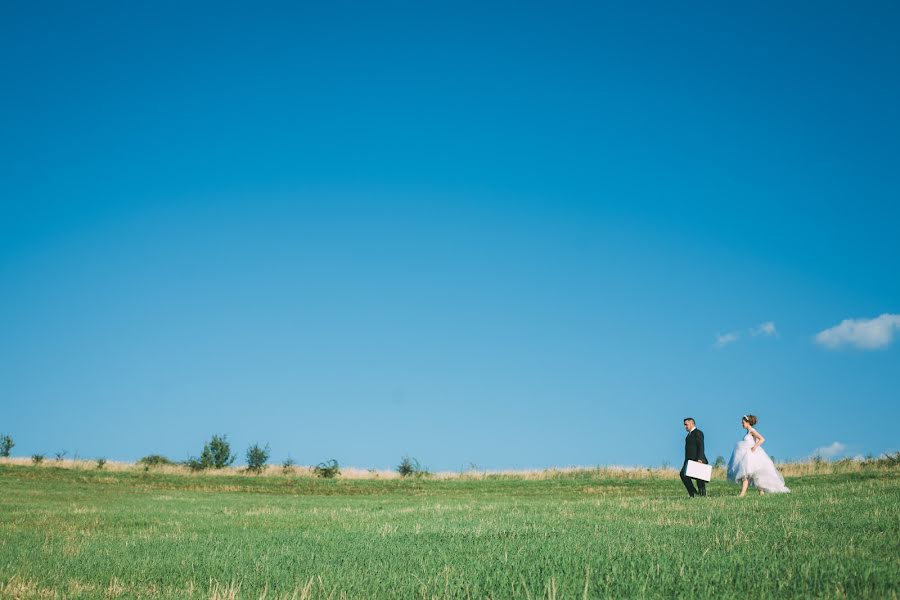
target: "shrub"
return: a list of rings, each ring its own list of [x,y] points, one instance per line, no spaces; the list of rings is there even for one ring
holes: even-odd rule
[[[33,454],[31,457],[34,465],[39,465],[44,461],[45,455],[43,454]]]
[[[62,451],[56,452],[54,453],[54,457],[56,462],[60,462],[64,459],[67,454],[67,451],[63,450]]]
[[[96,459],[96,468],[101,471],[104,467],[107,461],[105,458],[100,458]]]
[[[176,462],[162,455],[156,454],[152,454],[139,459],[138,464],[148,467],[171,466],[178,464]]]
[[[230,444],[225,435],[220,436],[214,434],[209,442],[205,444],[199,459],[195,457],[188,458],[183,464],[193,471],[197,471],[207,469],[221,469],[232,464],[236,458],[236,455],[230,453]]]
[[[296,464],[296,461],[289,456],[283,461],[282,465],[282,474],[289,474],[293,472],[293,468]]]
[[[0,457],[9,457],[11,450],[15,445],[13,438],[9,434],[0,435]]]
[[[714,462],[713,466],[716,468],[721,468],[725,467],[725,459],[724,457],[720,455],[721,456],[717,456]]]
[[[213,435],[210,441],[205,445],[200,457],[200,461],[206,468],[221,469],[232,464],[236,458],[236,455],[231,454],[229,441],[228,443],[226,435]]]
[[[269,458],[270,452],[270,448],[268,444],[263,448],[255,443],[247,449],[246,453],[247,467],[246,471],[258,474],[262,472]]]
[[[422,476],[428,473],[422,468],[418,460],[414,458],[410,458],[409,456],[404,456],[396,469],[399,474],[404,477],[415,476]]]
[[[323,478],[334,478],[338,475],[340,475],[340,469],[338,463],[334,458],[329,461],[321,463],[319,463],[313,470],[316,476]]]

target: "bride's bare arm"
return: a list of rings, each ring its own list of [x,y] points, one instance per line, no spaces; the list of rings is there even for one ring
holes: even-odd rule
[[[759,434],[756,430],[752,429],[751,428],[750,433],[757,441],[751,449],[751,452],[755,452],[755,451],[765,440],[765,438]]]

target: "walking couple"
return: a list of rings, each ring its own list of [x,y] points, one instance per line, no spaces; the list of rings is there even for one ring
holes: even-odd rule
[[[760,447],[765,440],[754,428],[758,420],[755,415],[742,415],[741,424],[746,433],[736,446],[728,463],[728,480],[742,485],[740,495],[744,497],[750,484],[758,489],[761,495],[766,492],[775,493],[786,493],[791,491],[785,486],[783,478],[766,452]],[[689,478],[686,473],[688,460],[709,464],[705,452],[703,432],[697,428],[694,418],[689,417],[684,419],[684,428],[688,432],[685,442],[685,461],[680,473],[681,478],[690,496],[706,496],[706,481]],[[694,481],[697,485],[695,490]]]

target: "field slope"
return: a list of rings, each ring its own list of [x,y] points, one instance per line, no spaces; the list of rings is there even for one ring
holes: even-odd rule
[[[127,470],[117,472],[0,464],[0,598],[520,598],[669,597],[701,598],[756,597],[811,597],[897,598],[900,581],[900,471],[876,468],[788,477],[792,495],[737,498],[735,487],[714,481],[708,498],[689,500],[677,480],[661,474],[636,477],[599,470],[563,473],[541,478],[507,476],[426,480],[319,480],[306,477],[185,475]]]

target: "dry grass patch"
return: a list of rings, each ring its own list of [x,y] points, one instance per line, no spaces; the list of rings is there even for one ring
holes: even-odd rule
[[[25,579],[15,575],[5,582],[0,582],[0,598],[25,599],[33,599],[56,598],[57,594],[54,590],[42,586],[33,580]]]

